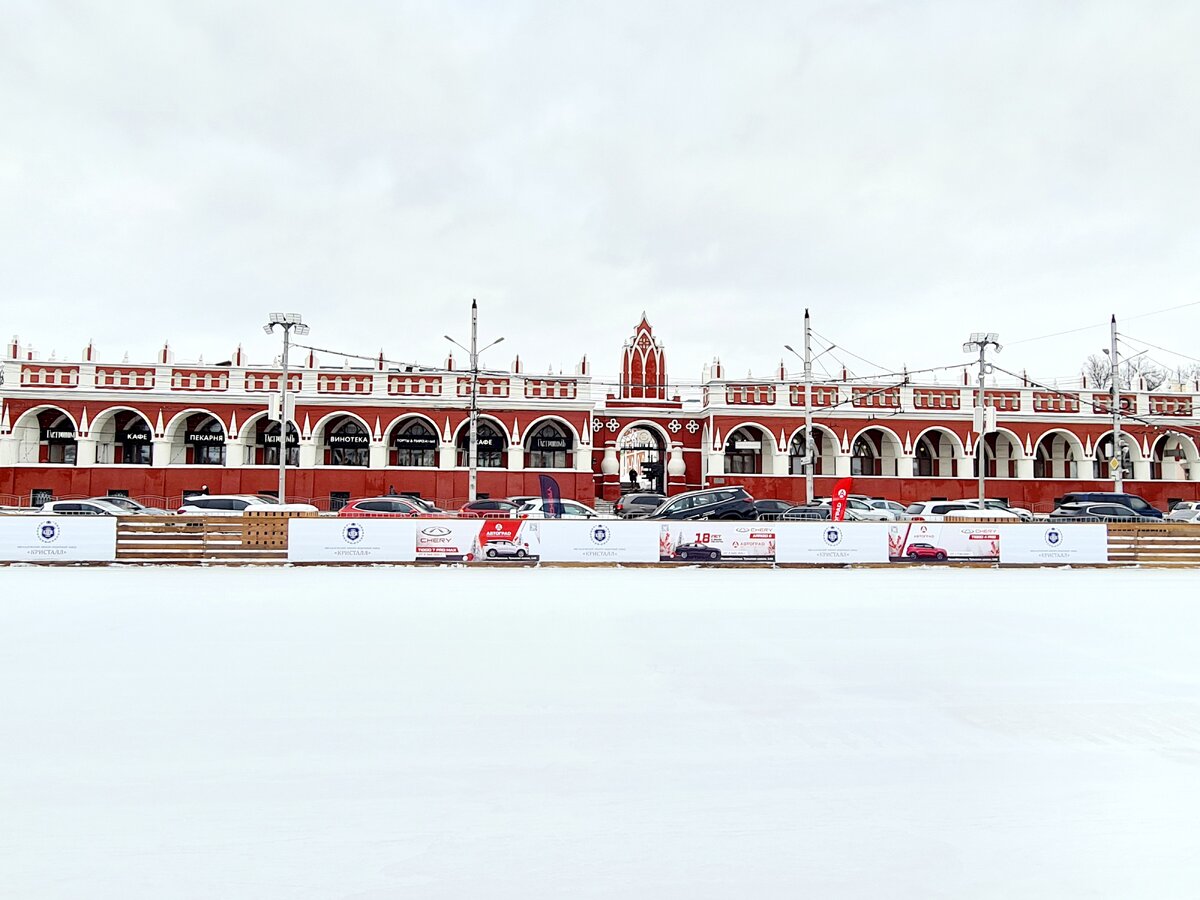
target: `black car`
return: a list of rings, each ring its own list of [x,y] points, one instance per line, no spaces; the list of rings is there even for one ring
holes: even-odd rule
[[[1126,521],[1161,522],[1161,517],[1142,515],[1125,505],[1114,503],[1099,503],[1078,502],[1062,504],[1049,515],[1049,521],[1094,521],[1103,522]]]
[[[684,520],[699,519],[757,519],[753,497],[741,486],[732,486],[687,492],[670,498],[646,518],[653,519]]]
[[[614,512],[618,517],[630,519],[635,518],[642,518],[650,515],[665,502],[666,497],[658,493],[628,493],[621,497],[614,506]]]
[[[672,558],[681,560],[704,559],[715,561],[720,559],[722,555],[720,549],[698,542],[682,543],[676,547]]]
[[[787,501],[775,499],[762,499],[754,501],[754,505],[758,518],[775,520],[780,518],[789,510],[794,508],[795,504]]]
[[[1112,492],[1072,492],[1064,495],[1057,504],[1061,507],[1069,505],[1095,503],[1120,505],[1131,509],[1136,516],[1159,519],[1163,518],[1163,513],[1154,507],[1141,497],[1133,494]]]

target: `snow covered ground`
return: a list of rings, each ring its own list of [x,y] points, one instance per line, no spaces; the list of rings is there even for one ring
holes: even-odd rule
[[[1195,898],[1200,892],[1200,608],[1195,573],[1127,570],[533,570],[376,568],[44,569],[0,568],[0,897],[33,898],[656,898]]]

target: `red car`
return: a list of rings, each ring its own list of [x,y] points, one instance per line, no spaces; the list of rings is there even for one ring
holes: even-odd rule
[[[931,544],[927,543],[910,543],[907,548],[906,554],[909,559],[934,559],[938,561],[943,561],[947,559],[947,553],[944,549],[935,547]]]
[[[338,511],[338,516],[358,518],[375,517],[404,517],[411,518],[422,517],[430,515],[425,509],[401,497],[384,497],[359,499],[350,501]]]

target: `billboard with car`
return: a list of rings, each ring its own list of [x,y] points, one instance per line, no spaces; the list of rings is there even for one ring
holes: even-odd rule
[[[897,522],[888,524],[888,556],[892,562],[939,562],[949,560],[976,561],[1000,561],[1001,526],[994,523],[973,524],[928,522]]]
[[[686,520],[660,523],[659,542],[659,560],[693,562],[740,562],[744,561],[773,562],[776,554],[777,526],[776,522]]]
[[[415,558],[421,560],[461,561],[465,562],[482,561],[504,562],[537,559],[540,554],[540,520],[492,519],[424,519],[416,521]]]

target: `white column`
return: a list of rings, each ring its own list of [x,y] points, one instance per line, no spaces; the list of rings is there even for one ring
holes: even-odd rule
[[[906,454],[902,454],[897,457],[896,466],[896,477],[905,478],[910,478],[914,477],[914,456]],[[886,459],[882,462],[886,464]],[[940,470],[940,460],[939,462],[939,472]]]
[[[153,468],[166,467],[171,464],[172,442],[164,439],[154,439],[152,442],[152,464]]]
[[[444,442],[439,445],[438,456],[439,454],[439,468],[446,470],[455,468],[456,464],[456,445],[452,442],[446,443]]]
[[[1034,479],[1034,460],[1031,458],[1017,458],[1015,470],[1017,479],[1030,480]]]
[[[372,469],[381,469],[387,467],[388,459],[388,448],[386,444],[382,442],[372,442],[369,448],[369,460],[368,467]]]
[[[523,446],[519,445],[510,445],[507,451],[508,457],[508,469],[511,471],[520,471],[524,470],[524,461]]]
[[[839,478],[850,477],[851,473],[851,457],[849,454],[839,453],[834,458],[834,475]],[[911,475],[911,461],[910,459],[909,468]]]
[[[312,468],[318,465],[318,455],[323,456],[323,448],[318,445],[315,440],[311,440],[307,441],[301,440],[299,446],[299,468]],[[286,452],[286,445],[283,451]]]

